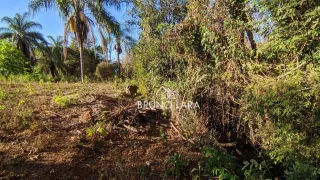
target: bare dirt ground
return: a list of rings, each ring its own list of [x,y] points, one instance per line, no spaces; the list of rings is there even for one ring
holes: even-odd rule
[[[164,179],[166,172],[166,161],[176,153],[181,154],[186,161],[186,172],[182,172],[183,179],[188,179],[190,170],[201,157],[200,149],[180,138],[178,134],[172,127],[167,119],[160,116],[155,112],[139,118],[134,117],[130,119],[130,115],[120,114],[121,110],[129,104],[130,100],[121,96],[121,91],[114,88],[112,84],[0,84],[0,179],[126,179]],[[169,177],[170,180],[176,177]],[[117,117],[115,112],[119,112]]]

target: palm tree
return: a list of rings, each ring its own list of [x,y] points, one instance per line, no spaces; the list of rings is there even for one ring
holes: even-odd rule
[[[49,44],[50,48],[48,53],[51,60],[50,63],[50,68],[51,74],[54,78],[56,73],[55,73],[58,69],[61,70],[63,69],[63,61],[62,63],[63,55],[63,38],[62,36],[58,36],[55,38],[51,37],[53,36],[48,36],[48,38],[51,42]]]
[[[101,46],[102,54],[104,58],[106,63],[108,64],[109,63],[108,54],[108,44],[112,43],[111,42],[111,34],[108,30],[107,32],[102,31],[102,29],[100,26],[98,29],[100,36],[101,42]],[[111,53],[110,54],[111,56]],[[111,58],[110,59],[111,61]]]
[[[94,37],[93,26],[96,24],[100,26],[105,31],[115,32],[119,31],[120,27],[113,17],[106,11],[106,6],[113,5],[119,6],[118,0],[31,0],[29,7],[33,12],[37,12],[41,9],[47,9],[51,8],[56,7],[60,15],[64,18],[65,22],[64,45],[64,53],[66,58],[66,52],[67,40],[70,33],[74,33],[75,37],[77,40],[79,46],[80,58],[81,79],[82,83],[84,78],[83,73],[83,48],[84,43],[90,33],[90,39],[94,42]],[[106,46],[106,44],[102,42],[101,46]],[[84,12],[90,12],[87,14]],[[103,41],[103,38],[100,39]],[[92,43],[95,44],[95,42]]]
[[[118,70],[118,75],[120,79],[121,76],[121,69],[120,56],[121,52],[122,54],[121,39],[122,33],[120,32],[116,34],[116,43],[114,47],[115,51],[116,49],[117,54]]]
[[[124,47],[124,50],[127,51],[132,48],[132,47],[135,43],[135,40],[130,36],[125,33],[129,30],[122,30],[120,31],[119,31],[115,34],[116,40],[114,48],[117,54],[118,70],[118,76],[121,77],[121,68],[120,55],[123,51],[123,48],[121,47]]]
[[[55,39],[51,36],[47,36],[48,40],[49,40],[48,44],[41,43],[40,45],[41,47],[37,49],[36,50],[37,58],[37,62],[40,68],[46,72],[50,73],[53,78],[55,78],[58,72],[59,73],[66,73],[64,64],[63,59],[63,37],[58,35]]]
[[[8,24],[7,28],[2,27],[1,29],[0,27],[0,39],[4,39],[11,38],[13,43],[15,43],[18,49],[24,54],[26,58],[30,59],[32,53],[34,56],[34,47],[40,47],[40,43],[45,43],[46,45],[46,41],[41,33],[34,31],[34,29],[40,29],[42,28],[41,24],[31,21],[27,21],[30,16],[30,14],[29,13],[19,14],[17,13],[14,18],[6,17],[1,18],[1,22]]]

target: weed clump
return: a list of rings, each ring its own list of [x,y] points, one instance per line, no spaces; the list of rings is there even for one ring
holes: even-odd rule
[[[54,103],[58,105],[59,106],[64,108],[76,103],[77,102],[79,98],[79,94],[75,94],[71,95],[59,96],[59,95],[54,97],[53,99]]]

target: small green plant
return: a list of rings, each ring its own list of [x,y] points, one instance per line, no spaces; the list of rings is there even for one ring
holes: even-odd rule
[[[4,105],[0,105],[0,110],[5,110],[7,107]]]
[[[28,94],[31,96],[35,94],[35,91],[33,87],[29,85],[26,86]]]
[[[33,116],[33,111],[34,110],[23,107],[21,107],[20,111],[17,114],[20,120],[21,124],[20,123],[21,127],[22,128],[23,128],[29,125],[29,123]]]
[[[186,164],[186,162],[181,155],[181,154],[176,153],[166,161],[166,174],[164,175],[168,176],[167,175],[171,176],[180,177],[182,173],[183,168],[185,168]]]
[[[55,96],[54,99],[54,103],[55,103],[61,107],[66,107],[72,104],[76,103],[77,100],[79,96],[78,94],[73,94],[75,95],[59,96]]]
[[[146,164],[146,165],[138,167],[138,169],[139,179],[143,180],[147,179],[150,179],[152,168],[151,170],[150,164]]]
[[[87,138],[92,138],[97,135],[107,136],[108,134],[107,128],[105,123],[103,122],[99,122],[93,126],[86,129],[86,134]]]
[[[260,163],[254,159],[252,159],[248,162],[249,161],[244,161],[244,165],[242,169],[245,179],[250,180],[262,180],[267,179],[269,170],[271,167],[268,166],[265,160]]]
[[[194,168],[191,172],[191,175],[193,179],[213,179],[217,178],[220,179],[236,179],[235,173],[233,172],[236,168],[236,163],[234,157],[206,146],[203,149],[203,160],[198,163],[198,168]]]
[[[6,100],[8,97],[8,93],[4,90],[0,88],[0,100]]]
[[[168,139],[167,134],[162,130],[160,130],[160,135],[162,139],[163,142],[166,143]]]
[[[308,164],[298,161],[295,162],[290,164],[284,172],[285,174],[286,179],[291,180],[302,179],[315,180],[319,179],[320,175],[320,169],[312,166]]]

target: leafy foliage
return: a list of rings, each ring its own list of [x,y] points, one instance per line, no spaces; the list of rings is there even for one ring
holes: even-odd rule
[[[91,127],[86,129],[86,134],[87,138],[93,138],[99,135],[103,136],[107,136],[109,132],[107,131],[106,124],[102,122],[99,122],[97,123],[93,126]]]
[[[104,61],[100,63],[99,63],[96,68],[96,72],[95,74],[102,80],[111,80],[116,74],[116,68],[114,64],[108,64],[108,63]]]
[[[77,94],[73,94],[73,95],[57,96],[56,96],[53,98],[54,102],[55,103],[61,107],[66,107],[70,105],[76,103],[79,97],[79,95]]]
[[[181,176],[183,168],[186,166],[186,163],[181,154],[178,154],[176,153],[166,161],[166,170],[168,174],[168,175],[172,175],[177,178]]]
[[[317,149],[319,148],[319,136],[318,132],[319,124],[319,106],[318,102],[319,96],[319,73],[318,68],[307,67],[308,70],[304,71],[295,68],[278,76],[272,77],[264,77],[253,75],[252,79],[252,83],[248,85],[246,91],[244,111],[247,116],[243,119],[250,124],[252,141],[257,140],[261,142],[262,147],[271,151],[271,157],[275,158],[277,162],[281,162],[286,161],[286,158],[301,158],[310,160],[314,159],[313,163],[318,163],[320,155]],[[286,147],[282,144],[286,141]]]
[[[251,159],[249,162],[247,161],[244,162],[244,165],[242,169],[245,179],[250,180],[262,179],[261,180],[267,179],[267,178],[270,174],[269,168],[265,160],[264,160],[260,163],[255,160],[256,159]]]
[[[126,36],[126,32],[106,10],[109,5],[119,5],[121,1],[97,0],[31,0],[29,6],[35,12],[43,9],[56,8],[66,23],[64,40],[51,38],[52,44],[48,47],[44,45],[35,52],[39,60],[38,65],[30,75],[22,75],[22,79],[45,79],[44,72],[65,80],[81,73],[81,78],[84,82],[84,74],[96,73],[100,80],[114,79],[116,88],[122,81],[125,73],[131,83],[139,86],[139,93],[146,99],[156,99],[159,88],[170,89],[176,96],[176,103],[191,101],[199,103],[199,109],[192,110],[174,109],[166,111],[171,120],[177,122],[188,140],[197,140],[199,136],[205,138],[204,144],[217,145],[223,152],[204,146],[203,151],[203,158],[191,172],[193,179],[263,179],[270,178],[305,179],[319,179],[320,150],[320,108],[319,104],[320,68],[319,64],[320,56],[320,2],[307,0],[237,0],[158,0],[148,1],[132,0],[132,24],[138,25],[141,31],[137,44]],[[0,50],[0,73],[12,80],[15,74],[22,74],[27,66],[20,53],[6,42],[2,42]],[[16,30],[13,22],[24,22],[27,15],[17,15],[13,20],[6,17],[2,20],[10,24],[8,29],[1,28],[3,38],[13,37],[20,50],[26,55],[27,50],[31,50],[41,38],[23,41],[11,32]],[[167,174],[177,178],[183,176],[187,164],[180,154],[175,154],[165,162]],[[106,124],[99,123],[94,127],[87,129],[87,137],[93,137],[98,134],[104,135],[108,134]],[[72,96],[55,96],[54,102],[63,107],[72,104]],[[113,37],[115,41],[114,49],[117,56],[117,65],[109,63],[108,54],[112,47],[108,47]],[[99,32],[101,43],[99,49],[101,53],[96,53],[94,25]],[[72,33],[76,34],[68,48],[69,55],[66,54],[68,36]],[[21,28],[40,27],[37,23],[28,22]],[[165,144],[169,142],[165,133],[160,130],[160,134]],[[120,63],[120,55],[125,50],[126,63]],[[230,152],[245,160],[243,166],[237,158],[226,153]],[[7,98],[5,93],[0,92],[0,99]],[[149,165],[140,173],[149,172]],[[28,117],[28,110],[20,117]],[[6,110],[6,106],[2,105],[0,109]],[[60,57],[65,54],[65,61]],[[258,155],[252,152],[260,151]],[[280,168],[270,168],[275,165]],[[227,144],[226,150],[222,145]],[[63,42],[65,47],[62,53]]]
[[[22,74],[26,73],[30,67],[28,61],[21,52],[14,47],[14,46],[9,43],[4,41],[0,41],[0,75],[7,77],[11,75],[15,75]]]
[[[16,44],[18,49],[24,54],[26,58],[30,58],[32,53],[33,53],[34,47],[40,47],[40,43],[46,43],[46,41],[42,35],[42,34],[33,30],[36,28],[42,28],[41,24],[32,21],[28,21],[30,17],[30,14],[28,13],[19,14],[17,13],[14,18],[6,17],[4,17],[0,20],[4,23],[8,24],[8,28],[0,28],[0,39],[8,39],[6,38],[12,39],[12,42]]]
[[[233,173],[236,168],[236,163],[235,159],[231,156],[218,151],[209,147],[204,146],[203,151],[203,155],[204,159],[198,163],[198,168],[193,169],[191,173],[193,179],[201,179],[205,177],[209,179],[212,179],[216,177],[220,179],[236,179],[237,176]]]
[[[117,1],[101,0],[97,1],[85,0],[74,0],[76,1],[68,0],[32,0],[29,4],[30,9],[35,12],[37,12],[41,9],[57,8],[61,15],[66,21],[64,37],[64,55],[66,56],[67,52],[66,50],[67,40],[70,33],[74,33],[79,46],[80,60],[80,65],[81,79],[84,83],[83,57],[84,43],[89,37],[95,47],[95,40],[93,27],[95,24],[99,24],[99,29],[102,42],[103,49],[106,49],[105,38],[102,32],[106,32],[119,34],[120,30],[120,25],[115,20],[108,12],[105,5],[117,5]],[[86,13],[88,10],[89,14]]]
[[[319,2],[313,1],[285,1],[281,0],[269,1],[256,0],[252,1],[225,1],[193,0],[187,1],[158,0],[154,1],[135,1],[133,12],[142,31],[138,44],[134,47],[132,57],[133,61],[134,79],[139,86],[140,92],[147,98],[153,97],[159,87],[174,89],[180,96],[177,101],[198,101],[201,108],[197,111],[171,111],[172,120],[178,121],[186,132],[192,130],[192,134],[202,134],[204,128],[213,131],[215,137],[219,137],[218,141],[238,142],[249,141],[252,149],[255,145],[260,147],[271,162],[282,166],[290,174],[309,172],[317,177],[317,172],[319,168],[319,112],[318,102],[319,72]],[[205,174],[211,177],[227,175],[229,179],[235,174],[255,179],[264,179],[270,176],[258,161],[252,161],[244,167],[244,175],[232,171],[236,167],[224,167],[217,164],[221,159],[210,158],[206,163],[201,163],[196,171],[199,179]],[[263,42],[254,41],[259,37]],[[248,159],[256,159],[253,155]],[[226,161],[219,164],[228,164]],[[295,165],[300,167],[291,168]]]

